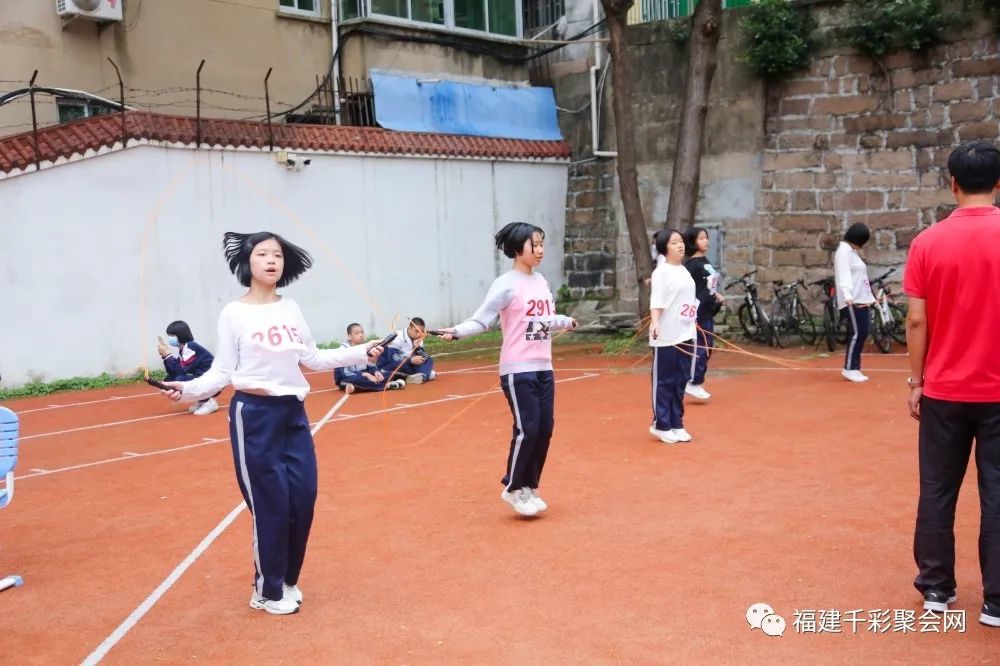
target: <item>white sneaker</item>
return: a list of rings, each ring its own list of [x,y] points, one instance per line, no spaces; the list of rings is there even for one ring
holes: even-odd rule
[[[842,370],[842,376],[849,381],[857,383],[866,382],[869,378],[861,373],[859,370]]]
[[[532,502],[536,509],[538,513],[546,511],[548,507],[546,502],[538,495],[536,489],[529,488],[525,488],[531,496]]]
[[[685,393],[697,399],[704,400],[708,400],[712,397],[703,387],[702,385],[696,385],[688,383],[685,389]]]
[[[671,431],[676,438],[678,442],[688,442],[692,441],[692,436],[683,428],[679,428]]]
[[[256,610],[263,610],[269,614],[280,615],[286,615],[295,613],[299,611],[299,604],[285,596],[282,600],[276,601],[268,599],[258,594],[254,590],[250,602],[250,607]]]
[[[406,383],[403,379],[391,380],[393,381],[388,382],[386,386],[387,390],[401,390],[406,387]]]
[[[406,377],[406,384],[419,384],[424,383],[425,379],[424,375],[417,373],[418,374],[413,374]]]
[[[658,430],[654,425],[650,427],[649,431],[653,438],[666,443],[675,443],[679,441],[672,430]]]
[[[209,398],[200,405],[193,413],[196,416],[200,416],[210,414],[218,410],[219,407],[214,398]]]
[[[676,434],[675,430],[667,430],[665,431],[656,431],[658,437],[661,442],[670,444],[677,443],[680,441]]]
[[[195,402],[188,408],[188,412],[193,413],[202,406],[202,402]]]
[[[436,379],[436,371],[431,370],[429,374],[428,381],[432,381],[432,380]]]
[[[501,494],[501,499],[506,502],[519,514],[525,516],[533,516],[537,514],[538,510],[533,500],[530,490],[523,488],[511,492],[504,490]]]
[[[286,584],[283,584],[283,599],[289,599],[300,605],[304,599],[301,591],[296,584],[296,586],[290,586]]]

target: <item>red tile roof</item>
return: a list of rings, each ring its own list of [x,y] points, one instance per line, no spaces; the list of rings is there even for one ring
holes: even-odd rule
[[[376,154],[515,159],[569,159],[570,147],[564,141],[539,141],[400,132],[366,127],[290,124],[273,124],[274,149],[307,150]],[[117,114],[90,118],[40,129],[37,136],[41,161],[52,161],[112,146],[122,140],[121,116]],[[196,140],[196,122],[194,118],[131,111],[126,113],[126,133],[129,140],[140,139],[193,145]],[[267,123],[203,118],[201,122],[202,143],[213,146],[268,148]],[[0,138],[0,173],[25,168],[35,163],[32,132]]]

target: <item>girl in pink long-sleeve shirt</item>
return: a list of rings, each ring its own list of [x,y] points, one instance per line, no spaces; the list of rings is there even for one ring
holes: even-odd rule
[[[554,427],[554,385],[551,346],[553,332],[576,327],[576,320],[556,313],[555,302],[546,279],[534,270],[542,261],[544,254],[544,232],[534,225],[519,222],[506,225],[494,238],[497,249],[513,260],[513,267],[494,281],[484,302],[471,318],[453,328],[444,329],[447,338],[462,338],[485,332],[499,315],[503,337],[499,368],[501,384],[514,420],[513,432],[501,496],[519,514],[531,517],[548,508],[537,492]]]

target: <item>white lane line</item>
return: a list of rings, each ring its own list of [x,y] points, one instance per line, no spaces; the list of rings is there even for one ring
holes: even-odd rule
[[[15,477],[19,481],[36,477],[47,476],[63,472],[73,471],[113,463],[193,449],[229,441],[229,437],[213,439],[207,438],[201,442],[181,446],[122,456],[47,470],[32,469],[30,473]],[[354,414],[337,414],[329,419],[336,422],[352,420],[372,416],[445,403],[471,398],[479,397],[502,392],[499,388],[494,390],[459,396],[455,396],[414,404],[407,407],[392,407]],[[582,376],[556,380],[556,383],[561,383],[597,377],[598,373],[589,373]],[[341,398],[341,403],[347,395]]]
[[[156,415],[104,423],[24,436],[20,437],[20,441],[24,441],[46,437],[104,428],[166,418],[189,415],[188,411],[180,411],[167,414]],[[497,364],[494,364],[452,371],[441,371],[438,375],[453,374],[464,374],[497,367]],[[341,390],[338,388],[311,390],[310,395],[322,394]],[[220,405],[220,411],[225,410],[229,405]],[[33,411],[42,411],[40,410],[26,410],[18,414],[23,414]],[[91,403],[77,403],[81,404],[93,404]]]
[[[242,502],[231,511],[222,520],[160,584],[91,654],[82,662],[84,666],[92,666],[98,664],[125,636],[194,563],[246,508],[246,502]],[[312,429],[313,436],[323,427],[350,396],[346,393],[324,416]]]
[[[72,407],[83,406],[130,399],[156,397],[162,396],[156,391],[131,395],[117,395],[99,399],[59,404],[50,404],[46,406],[18,411],[19,415]],[[434,358],[480,351],[498,351],[500,347],[486,347],[480,348],[435,354]],[[309,376],[324,374],[331,374],[331,371],[309,371],[302,374]],[[437,372],[437,374],[459,374],[467,370],[464,369]],[[498,367],[494,364],[470,369],[484,369],[482,368]]]

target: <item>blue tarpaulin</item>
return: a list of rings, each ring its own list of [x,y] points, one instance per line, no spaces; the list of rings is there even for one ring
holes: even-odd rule
[[[390,130],[532,140],[561,140],[562,136],[558,125],[555,99],[552,88],[500,86],[459,82],[436,78],[420,78],[374,71],[370,73],[374,88],[376,119],[379,125]]]

